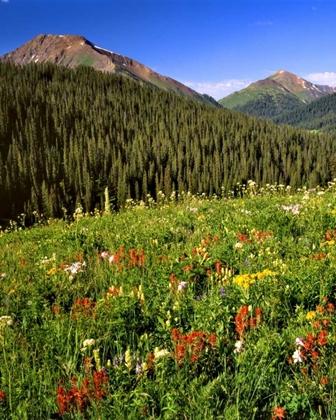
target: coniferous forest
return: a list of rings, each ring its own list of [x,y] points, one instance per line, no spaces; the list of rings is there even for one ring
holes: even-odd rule
[[[287,111],[273,118],[273,121],[279,124],[285,124],[311,130],[318,130],[324,132],[336,132],[336,93],[333,93],[307,104],[305,104],[291,111]]]
[[[87,212],[103,205],[105,187],[115,208],[123,206],[127,198],[146,201],[148,193],[155,199],[159,190],[167,195],[183,192],[217,194],[233,189],[238,182],[243,183],[250,179],[260,184],[273,183],[288,184],[294,187],[324,185],[335,175],[331,156],[335,155],[335,144],[333,135],[316,134],[290,127],[277,125],[238,113],[206,105],[115,75],[100,73],[88,67],[69,69],[48,64],[33,64],[22,67],[9,63],[1,63],[0,71],[0,219],[14,218],[24,212],[29,218],[35,210],[49,217],[62,216],[64,207],[71,213],[79,202]]]

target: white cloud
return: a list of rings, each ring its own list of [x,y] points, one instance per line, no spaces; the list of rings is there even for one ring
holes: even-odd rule
[[[202,94],[204,93],[209,95],[213,97],[217,100],[221,99],[226,96],[233,92],[240,90],[248,86],[252,82],[248,80],[244,79],[230,79],[225,81],[215,82],[182,82],[187,86]]]
[[[325,72],[321,73],[312,73],[305,76],[303,77],[307,80],[311,82],[316,84],[323,85],[336,86],[336,72]]]
[[[5,3],[9,3],[9,0],[1,0],[1,2]]]

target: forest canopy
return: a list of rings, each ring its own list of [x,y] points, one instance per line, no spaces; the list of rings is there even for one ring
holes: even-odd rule
[[[329,157],[335,155],[335,143],[332,135],[312,133],[287,126],[280,126],[235,112],[206,105],[159,90],[121,76],[101,73],[87,67],[68,69],[50,64],[32,64],[21,67],[10,63],[1,63],[0,71],[0,219],[14,218],[23,212],[29,216],[35,211],[50,217],[60,217],[65,207],[71,213],[79,202],[87,212],[102,206],[106,186],[115,208],[123,206],[127,197],[146,201],[148,193],[155,199],[159,190],[167,195],[189,191],[193,193],[217,194],[234,188],[237,182],[243,183],[250,179],[260,184],[273,183],[289,184],[294,187],[324,185],[335,175]]]

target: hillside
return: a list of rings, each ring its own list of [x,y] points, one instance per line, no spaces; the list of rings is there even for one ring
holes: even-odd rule
[[[328,86],[321,86],[313,84],[287,71],[280,70],[267,78],[251,84],[246,88],[238,92],[235,92],[219,101],[223,107],[240,111],[253,116],[264,118],[272,118],[284,112],[293,110],[299,107],[304,103],[309,103],[322,97],[324,97],[335,91],[336,89]]]
[[[336,411],[335,339],[336,335],[336,230],[336,206],[335,183],[328,188],[296,191],[273,185],[261,189],[251,181],[240,199],[199,197],[186,194],[179,202],[166,198],[146,205],[129,203],[128,208],[118,213],[86,215],[78,208],[74,219],[56,220],[37,219],[33,228],[12,225],[11,232],[0,232],[0,333],[1,347],[0,418],[7,419],[164,420],[250,420],[315,419],[334,420]]]
[[[331,132],[336,133],[336,93],[334,93],[308,104],[302,106],[290,112],[283,113],[274,118],[274,122],[278,124],[285,124],[311,130],[318,130],[324,132]]]
[[[104,72],[115,74],[120,74],[127,77],[159,88],[165,91],[174,92],[182,96],[196,99],[202,102],[214,105],[212,101],[209,100],[204,96],[175,80],[165,76],[160,75],[144,65],[132,59],[93,44],[82,36],[70,35],[39,35],[13,51],[6,54],[0,57],[0,62],[10,61],[16,64],[25,65],[31,63],[39,63],[48,62],[70,68],[76,67],[80,65],[93,67],[95,69]]]
[[[324,185],[334,176],[329,158],[336,152],[336,145],[332,137],[310,133],[293,128],[277,126],[270,122],[260,121],[242,114],[201,104],[195,100],[183,98],[173,93],[156,90],[119,75],[98,72],[89,67],[65,68],[48,63],[19,66],[7,62],[0,64],[0,143],[0,219],[15,218],[24,212],[31,221],[33,212],[42,213],[46,216],[62,216],[64,208],[73,213],[79,202],[87,213],[104,206],[104,190],[108,188],[112,204],[116,209],[124,206],[128,197],[148,202],[148,194],[155,198],[163,192],[167,196],[189,192],[221,195],[225,191],[234,190],[238,183],[246,183],[250,178],[261,184],[275,183],[313,186],[319,184]]]

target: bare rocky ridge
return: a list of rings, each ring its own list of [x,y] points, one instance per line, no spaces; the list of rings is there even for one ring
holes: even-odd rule
[[[33,63],[49,62],[71,68],[81,65],[89,66],[101,71],[112,73],[117,73],[127,77],[153,85],[161,89],[174,92],[186,97],[191,97],[205,103],[211,103],[201,94],[191,89],[179,82],[168,77],[160,75],[144,65],[132,59],[95,45],[82,36],[74,35],[39,35],[15,50],[0,57],[0,61],[10,61],[22,65]]]
[[[302,102],[307,103],[325,96],[332,93],[336,92],[336,88],[324,85],[317,85],[310,82],[290,72],[282,70],[279,70],[268,78],[267,80],[272,80],[278,83],[290,92],[299,98]]]

